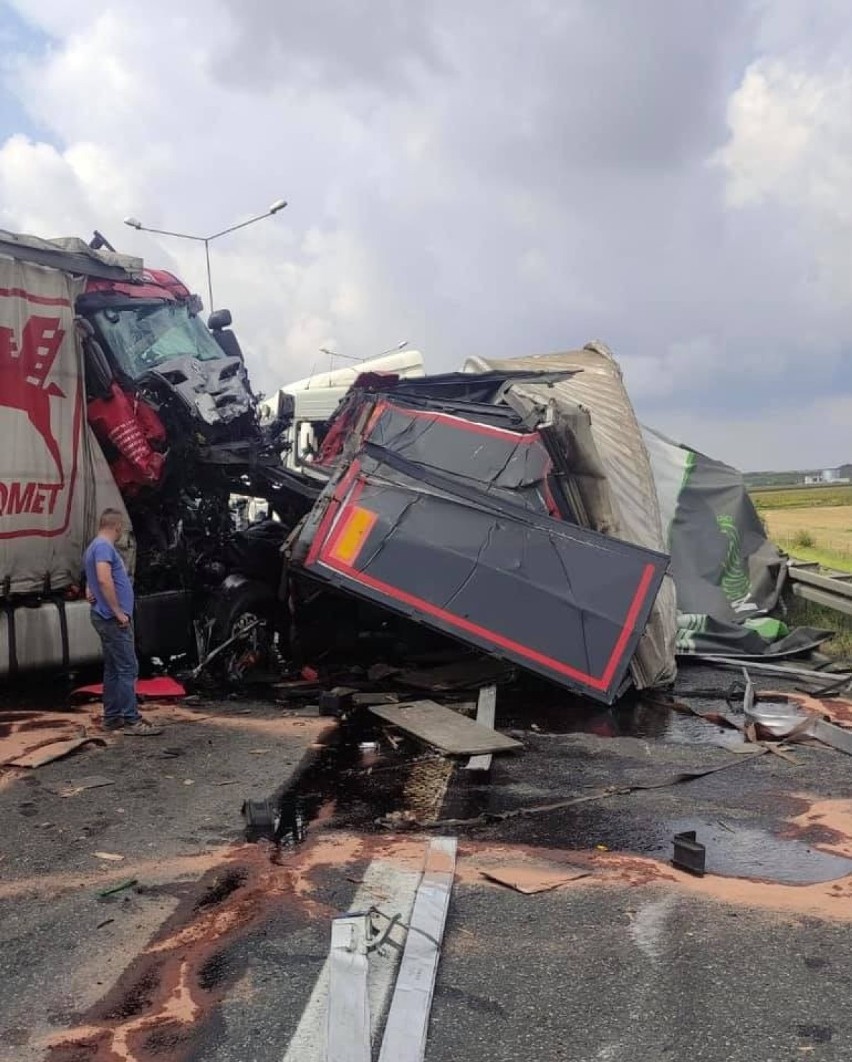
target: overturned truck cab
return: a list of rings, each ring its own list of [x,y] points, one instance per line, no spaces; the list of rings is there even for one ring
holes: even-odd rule
[[[335,587],[512,662],[591,698],[610,704],[623,692],[666,573],[668,559],[662,551],[619,539],[591,527],[575,477],[590,474],[591,453],[582,453],[565,431],[549,402],[521,408],[525,385],[550,390],[579,371],[559,367],[555,370],[499,369],[404,380],[373,375],[361,376],[328,425],[312,471],[324,470],[328,481],[320,498],[292,538],[290,572]],[[671,632],[661,646],[646,652],[639,684],[653,685],[672,677],[674,614],[656,615],[657,625]]]

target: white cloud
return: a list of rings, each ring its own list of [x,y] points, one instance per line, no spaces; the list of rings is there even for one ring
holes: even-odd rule
[[[6,58],[7,83],[45,135],[41,144],[10,133],[0,147],[0,218],[6,227],[48,235],[86,235],[96,226],[118,247],[178,273],[196,290],[207,293],[201,245],[133,232],[120,219],[133,214],[149,225],[203,235],[250,216],[283,195],[291,204],[276,216],[211,245],[215,303],[230,306],[257,386],[264,391],[312,369],[323,346],[365,356],[408,338],[437,370],[454,368],[473,351],[497,357],[565,348],[599,335],[623,358],[628,385],[656,424],[668,413],[698,434],[740,423],[719,445],[735,438],[746,462],[757,440],[783,448],[787,428],[770,413],[795,389],[810,410],[830,386],[852,393],[852,370],[845,368],[852,271],[837,268],[850,223],[849,178],[852,62],[818,62],[833,50],[828,15],[781,18],[774,4],[747,19],[736,5],[538,0],[522,6],[440,0],[413,7],[401,0],[286,5],[270,0],[187,0],[177,7],[165,1],[99,0],[71,7],[62,0],[19,0],[18,9],[53,41],[41,54]],[[753,399],[754,417],[736,418],[744,392]]]
[[[758,61],[750,66],[727,108],[732,138],[716,158],[727,174],[727,199],[735,209],[770,203],[787,209],[786,222],[802,232],[809,247],[823,294],[848,304],[852,297],[852,272],[849,268],[849,248],[852,237],[852,121],[852,65],[829,64],[824,68],[808,70],[782,58]]]

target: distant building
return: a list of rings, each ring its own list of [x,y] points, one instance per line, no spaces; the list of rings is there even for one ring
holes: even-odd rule
[[[804,477],[804,485],[833,484],[849,483],[849,477],[843,476],[840,469],[825,469],[820,472],[806,473]]]

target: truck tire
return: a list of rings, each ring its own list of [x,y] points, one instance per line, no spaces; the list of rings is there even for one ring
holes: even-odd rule
[[[245,638],[237,641],[217,657],[211,667],[211,672],[218,677],[232,683],[240,682],[251,669],[269,666],[274,640],[276,600],[271,589],[259,582],[232,575],[226,580],[217,596],[209,649],[214,649],[246,628],[253,627]]]

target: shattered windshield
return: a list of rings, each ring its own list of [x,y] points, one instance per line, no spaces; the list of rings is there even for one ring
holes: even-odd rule
[[[133,379],[171,360],[188,356],[203,360],[223,358],[223,351],[199,318],[190,314],[185,306],[176,303],[140,302],[137,306],[101,310],[96,315],[98,325],[110,348],[123,368]]]

